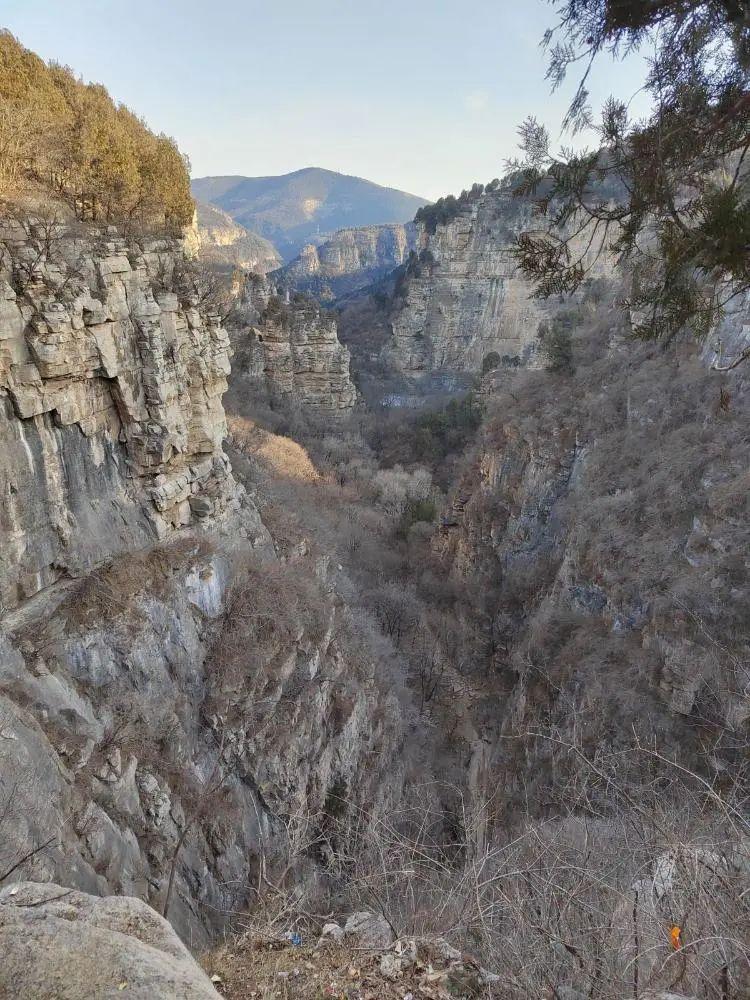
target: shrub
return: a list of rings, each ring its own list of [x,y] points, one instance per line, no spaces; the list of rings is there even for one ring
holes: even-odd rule
[[[549,324],[543,322],[539,324],[538,336],[546,362],[546,368],[550,371],[566,374],[572,374],[574,370],[573,357],[572,335],[569,326],[556,315]]]
[[[482,413],[478,399],[472,391],[459,400],[451,400],[444,408],[420,414],[416,421],[415,443],[417,452],[422,458],[433,461],[439,461],[452,452],[463,450],[481,425]]]
[[[421,207],[416,213],[414,222],[424,224],[428,233],[434,234],[438,226],[447,224],[459,215],[481,197],[484,191],[484,185],[475,182],[470,191],[464,190],[458,198],[452,195],[440,198],[433,204]]]
[[[500,365],[501,359],[498,352],[493,351],[485,355],[482,364],[482,374],[486,374],[495,369]]]

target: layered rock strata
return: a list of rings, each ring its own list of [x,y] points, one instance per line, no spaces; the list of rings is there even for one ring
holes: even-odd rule
[[[516,234],[533,225],[531,203],[514,197],[508,189],[490,190],[464,207],[458,215],[431,234],[420,225],[419,256],[409,266],[390,315],[392,335],[383,352],[385,364],[412,378],[437,371],[480,372],[484,359],[494,352],[511,365],[534,365],[537,354],[539,325],[555,313],[557,303],[533,298],[531,283],[518,272],[512,251]],[[603,260],[596,273],[611,273],[610,265]]]
[[[270,397],[323,414],[343,414],[351,410],[358,397],[350,372],[350,351],[339,341],[335,317],[324,312],[312,299],[300,296],[281,298],[269,282],[252,279],[249,284],[241,316],[242,320],[233,336],[233,345],[237,353],[234,376],[234,389],[239,392],[244,383],[247,391],[252,391],[252,385],[262,382]]]
[[[179,294],[177,272],[182,265],[182,245],[167,241],[131,242],[111,232],[75,237],[55,227],[5,222],[0,231],[0,595],[4,604],[11,605],[113,553],[155,540],[198,520],[213,522],[238,504],[237,489],[221,444],[226,429],[222,401],[230,369],[228,337],[217,318],[199,309],[197,299]]]
[[[299,256],[276,275],[281,286],[310,294],[322,301],[329,301],[366,287],[405,262],[410,252],[417,247],[418,237],[417,226],[412,223],[342,229],[320,246],[311,244],[303,248]]]

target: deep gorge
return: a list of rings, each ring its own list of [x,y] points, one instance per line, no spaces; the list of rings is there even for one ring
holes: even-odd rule
[[[707,339],[635,340],[629,271],[604,254],[576,292],[539,299],[513,257],[514,243],[533,217],[533,203],[504,181],[470,191],[450,218],[345,229],[276,271],[272,250],[232,231],[225,245],[263,255],[265,274],[201,247],[200,229],[159,209],[159,222],[94,218],[96,201],[50,193],[35,175],[22,194],[0,205],[0,892],[10,948],[44,947],[44,926],[23,909],[121,935],[126,919],[168,956],[148,969],[163,996],[211,996],[211,985],[151,912],[162,914],[195,956],[251,926],[273,929],[271,951],[291,930],[315,939],[327,920],[371,911],[388,940],[448,941],[454,968],[480,970],[442,995],[514,997],[740,997],[747,984],[747,795],[750,710],[748,607],[748,403],[746,366],[715,370],[750,347],[750,299],[739,295]],[[679,969],[665,935],[682,927],[694,945]],[[38,893],[47,883],[75,896],[51,910]]]

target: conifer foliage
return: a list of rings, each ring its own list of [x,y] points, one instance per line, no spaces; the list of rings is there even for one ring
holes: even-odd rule
[[[11,197],[30,183],[40,184],[68,204],[79,220],[123,222],[179,227],[190,223],[193,212],[187,161],[172,138],[151,132],[144,122],[123,105],[116,104],[102,85],[82,83],[69,69],[53,63],[48,64],[20,44],[8,31],[0,31],[0,197]]]
[[[521,235],[517,250],[519,263],[543,297],[574,291],[582,283],[599,253],[610,252],[629,262],[634,276],[631,303],[635,332],[642,337],[671,337],[685,329],[705,337],[728,306],[750,289],[750,2],[737,0],[552,0],[559,22],[544,38],[550,54],[548,77],[556,87],[571,68],[579,71],[579,83],[563,125],[571,134],[590,132],[595,138],[593,149],[552,151],[547,129],[532,117],[520,129],[524,160],[511,164],[517,193],[534,197],[540,210],[539,226]],[[627,95],[609,98],[597,120],[590,109],[587,79],[594,60],[603,52],[619,56],[642,47],[650,65],[645,85],[652,110],[644,120],[632,120]]]

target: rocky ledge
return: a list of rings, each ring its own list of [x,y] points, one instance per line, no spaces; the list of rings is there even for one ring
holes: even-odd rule
[[[203,311],[196,296],[181,295],[179,274],[186,261],[179,241],[129,241],[110,231],[73,234],[55,225],[4,220],[0,225],[0,575],[0,605],[12,606],[61,578],[75,574],[114,553],[145,544],[197,520],[213,522],[239,503],[236,485],[221,447],[226,428],[222,400],[230,370],[228,337],[218,318]]]

